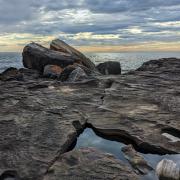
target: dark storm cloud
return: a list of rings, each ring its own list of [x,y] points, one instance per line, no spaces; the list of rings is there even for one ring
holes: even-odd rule
[[[25,33],[62,36],[60,35],[63,34],[62,38],[75,42],[73,38],[77,34],[81,32],[83,33],[90,32],[94,35],[106,35],[111,34],[118,35],[122,38],[116,39],[111,38],[102,40],[101,37],[101,43],[109,43],[116,44],[120,43],[144,41],[157,40],[161,41],[168,40],[179,40],[179,36],[178,31],[180,31],[180,25],[172,24],[166,24],[166,22],[176,22],[180,21],[180,0],[102,0],[52,0],[33,0],[29,1],[23,0],[0,0],[0,34],[7,33]],[[75,39],[78,44],[89,44],[98,43],[97,40],[91,39]],[[169,32],[167,34],[162,32]]]

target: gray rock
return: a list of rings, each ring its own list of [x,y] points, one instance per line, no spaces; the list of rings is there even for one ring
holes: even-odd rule
[[[121,74],[121,66],[119,62],[113,61],[106,61],[108,62],[101,63],[98,65],[96,67],[101,74],[106,75],[111,75],[109,74],[116,75]]]
[[[76,69],[72,71],[67,80],[69,82],[76,82],[81,80],[86,79],[88,78],[86,74],[83,69],[82,69],[79,67],[76,68]]]
[[[24,48],[23,53],[23,63],[24,67],[31,69],[40,70],[38,71],[43,72],[44,67],[47,65],[57,65],[63,68],[67,66],[68,65],[73,64],[75,60],[73,56],[69,54],[55,51],[48,49],[38,44],[34,43],[30,43]]]
[[[83,54],[81,52],[65,43],[64,41],[58,39],[51,41],[50,47],[51,49],[56,51],[65,53],[69,54],[74,57],[76,63],[82,64],[83,65],[89,69],[94,70],[95,70],[95,66],[93,62]]]
[[[7,81],[16,80],[20,81],[23,80],[23,74],[17,69],[12,67],[10,68],[9,68],[0,74],[0,80]]]

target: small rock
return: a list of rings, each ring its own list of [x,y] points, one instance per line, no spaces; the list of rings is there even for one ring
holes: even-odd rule
[[[3,72],[2,73],[1,75],[0,73],[0,80],[6,81],[15,80],[19,80],[17,81],[23,80],[23,74],[19,72],[19,70],[15,68],[11,67],[12,68],[9,68]]]
[[[43,76],[46,77],[55,78],[59,78],[63,70],[60,66],[54,65],[46,65],[44,68]]]
[[[106,61],[108,62],[101,63],[96,67],[101,74],[106,75],[116,75],[121,74],[121,66],[119,62],[113,61]]]
[[[129,162],[132,166],[134,168],[141,174],[146,175],[144,174],[148,174],[148,172],[153,170],[153,169],[145,160],[140,154],[141,153],[136,152],[132,145],[129,145],[122,148],[123,153],[124,151],[125,157]]]
[[[83,54],[74,48],[62,41],[63,40],[56,39],[51,42],[50,47],[51,49],[56,51],[65,53],[69,54],[74,57],[76,63],[81,64],[83,65],[89,69],[94,70],[95,68],[95,66],[93,62]]]
[[[73,70],[69,76],[68,80],[66,81],[70,82],[74,82],[79,81],[83,79],[86,79],[87,77],[86,72],[85,74],[84,70],[79,67],[78,67],[74,70]]]
[[[156,172],[160,180],[166,180],[164,179],[173,180],[179,180],[180,178],[180,169],[176,163],[175,163],[171,160],[163,159],[163,160],[159,162],[156,168]]]

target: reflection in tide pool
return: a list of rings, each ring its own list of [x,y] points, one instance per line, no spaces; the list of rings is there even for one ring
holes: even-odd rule
[[[78,148],[87,147],[94,147],[105,152],[111,153],[112,154],[117,158],[125,162],[126,163],[128,163],[124,156],[122,150],[121,152],[121,148],[125,146],[124,144],[119,142],[107,140],[96,135],[92,129],[88,128],[86,128],[83,133],[84,134],[81,134],[77,141],[76,147],[74,148],[80,149]]]
[[[124,163],[129,164],[127,160],[126,160],[122,151],[120,150],[126,145],[120,142],[108,140],[101,137],[97,136],[91,128],[86,128],[82,134],[79,137],[77,141],[77,143],[75,147],[77,149],[85,147],[94,147],[105,152],[113,154],[115,157],[123,161]],[[180,165],[180,155],[162,155],[162,156],[154,154],[142,154],[141,152],[141,154],[151,166],[155,169],[159,161],[160,162],[164,158],[172,160],[178,164]],[[144,180],[158,180],[157,176],[155,175],[154,170],[147,175],[142,178]]]

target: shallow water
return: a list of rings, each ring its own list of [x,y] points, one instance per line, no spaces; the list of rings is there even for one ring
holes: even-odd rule
[[[75,148],[77,149],[85,147],[93,147],[98,149],[104,152],[110,153],[112,154],[118,159],[129,165],[128,161],[126,160],[122,151],[121,152],[122,147],[126,146],[124,143],[110,140],[105,139],[95,134],[95,132],[90,128],[86,128],[82,134],[78,137],[77,142]],[[145,154],[141,153],[141,154],[149,164],[150,165],[155,169],[159,161],[160,162],[164,158],[172,160],[180,165],[180,155],[163,155],[149,154]],[[157,176],[155,175],[153,171],[147,175],[143,177],[143,180],[158,180]]]

